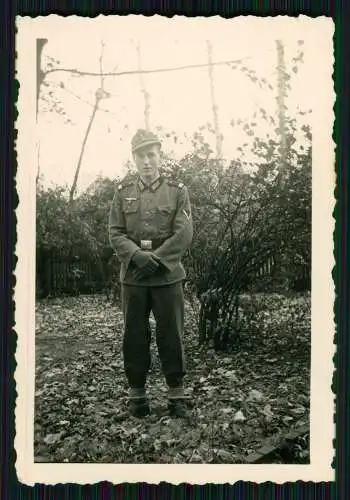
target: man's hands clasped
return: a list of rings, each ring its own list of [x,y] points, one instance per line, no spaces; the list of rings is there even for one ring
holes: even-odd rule
[[[142,250],[138,250],[133,257],[132,261],[136,264],[137,268],[133,270],[133,274],[135,279],[139,280],[150,276],[156,272],[159,268],[160,264],[160,260],[154,253]]]

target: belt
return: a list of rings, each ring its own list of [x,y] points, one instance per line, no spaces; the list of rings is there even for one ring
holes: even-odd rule
[[[166,240],[168,238],[159,239],[135,240],[137,239],[128,238],[130,239],[135,243],[143,250],[155,250],[161,246]]]

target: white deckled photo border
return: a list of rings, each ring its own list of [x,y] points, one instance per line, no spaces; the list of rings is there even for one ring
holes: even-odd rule
[[[16,38],[16,78],[20,84],[17,107],[18,117],[16,124],[18,135],[16,147],[18,166],[16,182],[19,201],[17,210],[16,283],[14,298],[16,307],[15,316],[15,330],[17,335],[16,368],[15,375],[17,395],[15,412],[16,430],[14,445],[17,454],[16,467],[19,482],[31,485],[35,483],[48,484],[64,483],[91,484],[107,480],[115,484],[140,482],[157,483],[164,481],[175,484],[233,483],[241,480],[259,483],[269,481],[280,483],[299,480],[317,482],[334,480],[334,471],[331,466],[335,452],[333,448],[334,428],[334,396],[331,389],[334,367],[333,363],[335,326],[333,309],[335,297],[334,285],[331,274],[335,263],[333,253],[333,234],[335,222],[332,215],[335,204],[334,194],[335,182],[335,145],[332,139],[335,96],[333,81],[333,21],[327,17],[309,18],[303,15],[293,19],[286,16],[264,18],[264,23],[271,23],[277,34],[297,25],[301,32],[306,29],[314,30],[316,43],[320,44],[319,57],[314,63],[314,94],[309,96],[313,122],[312,177],[312,323],[310,449],[311,463],[307,465],[214,465],[186,464],[182,465],[128,464],[51,464],[34,463],[33,437],[34,433],[35,319],[35,227],[36,103],[36,38],[47,37],[65,27],[76,31],[77,36],[84,36],[86,25],[93,23],[102,30],[111,29],[113,16],[100,16],[94,19],[52,15],[45,17],[17,17],[16,22],[18,32]],[[259,37],[259,20],[251,15],[242,19],[227,20],[217,17],[187,19],[189,23],[207,22],[211,30],[219,29],[222,23],[244,22]],[[178,23],[180,16],[169,19],[153,16],[153,22]]]

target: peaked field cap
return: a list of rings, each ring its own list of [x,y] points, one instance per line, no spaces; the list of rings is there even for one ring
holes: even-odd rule
[[[145,130],[143,129],[139,129],[136,133],[132,139],[131,144],[133,153],[142,148],[146,146],[157,144],[161,145],[161,142],[157,135],[150,131]]]

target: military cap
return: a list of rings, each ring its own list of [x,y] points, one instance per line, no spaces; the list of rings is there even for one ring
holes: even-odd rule
[[[132,151],[133,153],[142,148],[146,146],[157,144],[161,145],[161,143],[158,137],[152,132],[143,129],[139,129],[134,136],[131,142],[132,147]]]

